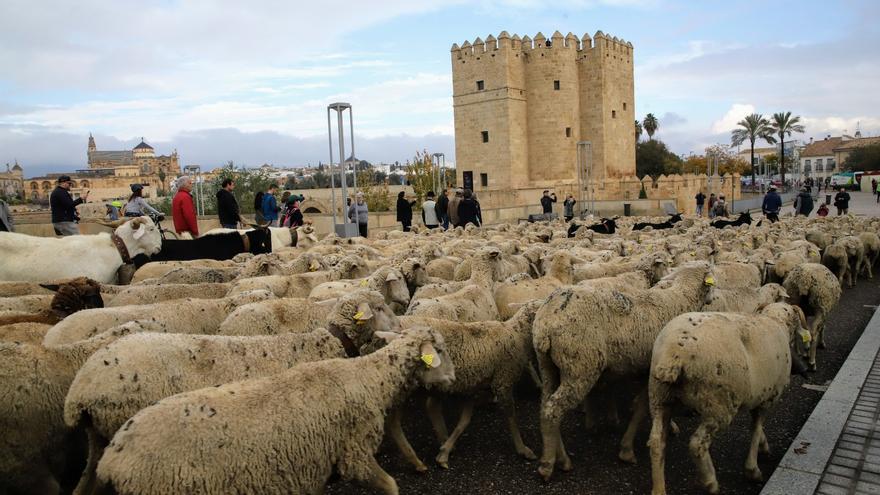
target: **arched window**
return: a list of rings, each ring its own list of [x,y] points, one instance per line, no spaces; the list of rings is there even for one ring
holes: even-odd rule
[[[39,188],[39,186],[37,182],[31,182],[31,190],[33,191],[37,191]]]
[[[304,213],[313,214],[318,214],[322,213],[318,208],[311,206],[313,207],[309,207],[304,210]]]
[[[82,182],[81,180],[81,187],[86,188],[90,187],[90,185],[88,181],[87,180],[83,180]]]
[[[44,191],[48,191],[51,189],[51,185],[49,181],[43,181],[42,184],[42,188]]]

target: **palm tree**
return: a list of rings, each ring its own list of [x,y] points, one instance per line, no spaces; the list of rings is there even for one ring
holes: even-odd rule
[[[772,119],[772,131],[779,137],[780,147],[780,171],[783,188],[785,185],[785,172],[784,149],[784,137],[791,136],[792,132],[803,133],[805,129],[803,125],[799,124],[800,120],[800,116],[792,116],[791,111],[774,113]]]
[[[636,142],[638,142],[639,141],[644,129],[643,128],[642,123],[637,120],[635,120],[635,134]]]
[[[751,169],[752,185],[754,188],[755,182],[754,149],[756,139],[763,139],[770,144],[774,144],[777,141],[773,135],[774,130],[769,121],[760,114],[753,114],[747,116],[737,124],[740,128],[733,130],[731,136],[732,145],[737,146],[742,145],[747,139],[750,143],[751,155]]]
[[[659,123],[656,117],[652,113],[648,113],[645,117],[643,121],[643,127],[645,131],[648,135],[651,140],[654,134],[658,129]]]

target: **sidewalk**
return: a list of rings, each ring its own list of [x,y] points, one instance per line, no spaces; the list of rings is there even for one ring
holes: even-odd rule
[[[779,495],[820,493],[824,495],[869,494],[880,494],[880,355],[880,310],[877,310],[826,392],[792,443],[779,465],[762,491],[760,495]],[[860,193],[869,199],[870,194]]]

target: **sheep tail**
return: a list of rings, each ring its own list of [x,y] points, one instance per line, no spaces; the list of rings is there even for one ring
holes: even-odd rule
[[[682,376],[682,367],[680,359],[662,359],[657,365],[652,366],[651,377],[663,383],[673,384],[679,381]]]

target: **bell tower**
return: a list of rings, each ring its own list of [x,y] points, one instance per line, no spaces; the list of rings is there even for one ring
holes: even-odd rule
[[[96,144],[94,139],[91,133],[90,132],[88,143],[88,151],[96,151]]]

